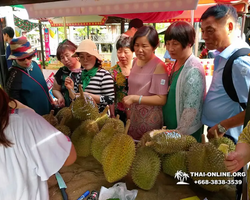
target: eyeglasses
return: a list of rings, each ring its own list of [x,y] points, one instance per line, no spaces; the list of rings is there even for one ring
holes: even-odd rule
[[[33,55],[30,56],[22,59],[19,59],[17,60],[22,62],[26,60],[27,58],[27,60],[31,60],[33,57]]]

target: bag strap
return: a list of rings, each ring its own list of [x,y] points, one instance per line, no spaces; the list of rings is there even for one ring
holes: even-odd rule
[[[38,84],[42,89],[46,95],[51,105],[53,105],[51,101],[51,100],[43,87],[40,83],[27,73],[24,71],[16,67],[11,67],[14,68],[24,73],[25,74]]]
[[[246,108],[246,104],[244,103],[240,103],[233,83],[232,76],[232,69],[234,60],[241,56],[245,56],[249,54],[250,53],[250,49],[248,48],[242,48],[240,49],[239,49],[230,56],[230,57],[226,63],[223,71],[222,80],[224,88],[229,97],[234,101],[239,103],[241,107],[245,110]]]

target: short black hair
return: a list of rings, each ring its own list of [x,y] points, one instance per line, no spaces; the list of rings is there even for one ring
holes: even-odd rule
[[[15,37],[14,36],[14,29],[11,27],[5,27],[2,31],[3,34],[5,35],[6,34],[11,38]]]
[[[200,19],[200,21],[204,20],[211,16],[213,16],[216,20],[220,20],[221,19],[231,17],[234,21],[236,24],[238,17],[238,15],[236,9],[231,5],[220,4],[216,4],[216,5],[209,7],[202,15]]]
[[[117,42],[116,45],[116,49],[118,50],[120,48],[127,48],[125,47],[130,48],[130,44],[132,39],[131,37],[124,36],[120,36],[120,37]]]
[[[141,28],[143,25],[143,21],[142,20],[138,18],[136,18],[132,19],[129,23],[129,29],[131,29],[133,27],[137,29]]]
[[[157,47],[159,43],[159,39],[158,34],[154,27],[152,26],[142,26],[142,27],[138,29],[138,30],[135,34],[131,43],[131,51],[134,51],[134,47],[135,43],[138,38],[146,36],[150,44],[153,48],[157,48]]]
[[[168,27],[168,28],[165,33],[164,40],[166,45],[166,42],[173,39],[181,43],[182,47],[185,48],[189,43],[192,47],[195,41],[195,36],[196,34],[194,29],[192,25],[189,23],[185,21],[178,21],[173,23]]]

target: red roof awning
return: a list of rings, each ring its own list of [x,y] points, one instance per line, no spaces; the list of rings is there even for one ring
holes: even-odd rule
[[[107,15],[110,16],[114,16],[129,19],[139,18],[140,19],[145,23],[160,23],[164,22],[169,19],[173,18],[183,13],[183,11],[171,11],[169,12],[160,12],[144,13],[140,13],[122,14],[117,14]]]

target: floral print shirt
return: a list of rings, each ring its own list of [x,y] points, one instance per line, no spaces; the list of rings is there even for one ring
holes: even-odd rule
[[[128,77],[124,76],[120,67],[117,63],[115,66],[114,66],[110,69],[110,73],[112,76],[114,80],[115,90],[115,110],[125,111],[125,108],[122,102],[123,97],[127,96],[128,92]]]

